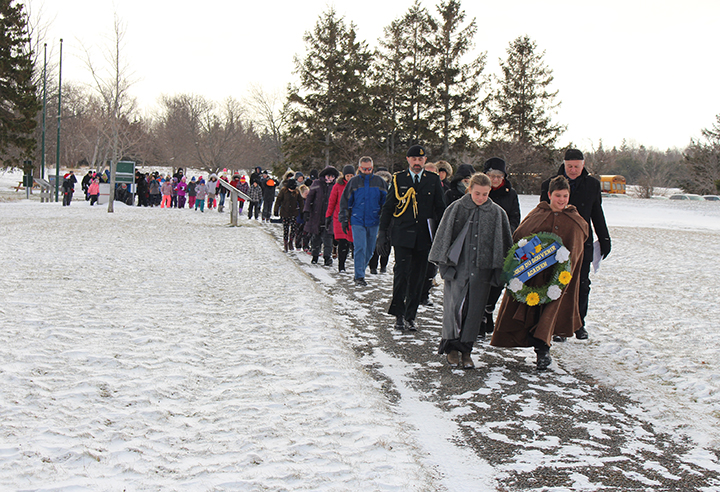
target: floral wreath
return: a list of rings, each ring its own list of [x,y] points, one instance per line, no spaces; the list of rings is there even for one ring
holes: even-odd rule
[[[549,303],[560,298],[563,290],[572,279],[571,270],[570,251],[564,247],[561,238],[554,234],[546,232],[540,232],[523,238],[513,245],[506,256],[503,269],[507,285],[507,289],[516,301],[532,306]],[[553,255],[549,255],[546,259],[555,259],[554,265],[548,265],[553,271],[549,282],[544,285],[536,287],[531,287],[518,278],[515,272],[529,258],[525,256],[520,260],[515,253],[518,249],[522,250],[531,242],[536,245],[530,252],[530,258],[536,254],[542,254],[556,243],[556,248]]]

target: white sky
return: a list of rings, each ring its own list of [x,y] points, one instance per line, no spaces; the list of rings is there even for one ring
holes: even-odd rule
[[[587,151],[602,138],[605,148],[620,144],[623,139],[658,148],[683,147],[713,124],[720,109],[720,92],[717,86],[716,35],[720,14],[720,2],[712,0],[657,1],[563,1],[516,0],[511,2],[463,1],[468,19],[477,18],[476,51],[488,51],[488,71],[496,72],[498,58],[505,58],[509,42],[527,33],[545,53],[545,63],[553,70],[561,104],[556,120],[569,126],[560,143],[571,142]],[[293,79],[293,55],[304,52],[303,34],[313,28],[319,15],[330,5],[356,25],[358,36],[374,48],[385,26],[408,10],[413,0],[396,1],[378,0],[329,2],[325,0],[237,2],[210,0],[198,3],[151,0],[32,0],[33,11],[43,9],[43,18],[50,22],[49,46],[56,58],[58,38],[63,38],[63,81],[90,81],[82,59],[83,45],[96,50],[108,45],[115,11],[126,24],[126,59],[138,79],[132,89],[143,108],[151,109],[161,94],[195,93],[220,101],[229,96],[242,100],[250,84],[259,84],[267,90],[283,90]],[[434,13],[436,2],[424,1],[423,5]]]

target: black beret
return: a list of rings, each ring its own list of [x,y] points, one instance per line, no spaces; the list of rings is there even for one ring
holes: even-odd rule
[[[422,146],[418,145],[413,145],[415,146],[410,147],[407,152],[407,157],[424,157],[426,156],[426,152],[425,150]]]

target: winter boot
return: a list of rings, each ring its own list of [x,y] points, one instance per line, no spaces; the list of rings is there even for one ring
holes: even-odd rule
[[[333,262],[332,257],[325,257],[324,260],[324,266],[332,266],[333,264]]]
[[[284,242],[284,252],[287,253],[288,251],[288,242],[286,239]]]
[[[580,340],[587,340],[589,337],[588,333],[584,326],[583,326],[575,332],[575,337]]]
[[[459,367],[460,361],[459,352],[455,350],[451,350],[447,355],[447,360],[450,367],[455,368]]]
[[[470,353],[462,353],[461,356],[462,365],[463,369],[474,369],[475,366]]]
[[[549,354],[549,348],[542,347],[544,348],[535,348],[537,356],[536,364],[537,370],[544,370],[548,368],[552,360]]]
[[[311,264],[317,264],[318,262],[318,256],[313,255],[311,260]]]

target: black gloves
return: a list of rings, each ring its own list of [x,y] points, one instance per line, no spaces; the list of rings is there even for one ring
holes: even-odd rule
[[[332,216],[329,216],[325,218],[325,228],[327,231],[331,231],[333,227],[333,220]]]
[[[343,233],[348,234],[349,230],[349,224],[346,222],[342,222],[341,225]]]
[[[390,243],[387,236],[387,231],[379,230],[376,246],[376,250],[379,256],[388,256],[390,252]]]
[[[602,258],[605,259],[609,254],[611,250],[611,241],[609,237],[608,238],[604,238],[600,239],[600,246]]]

